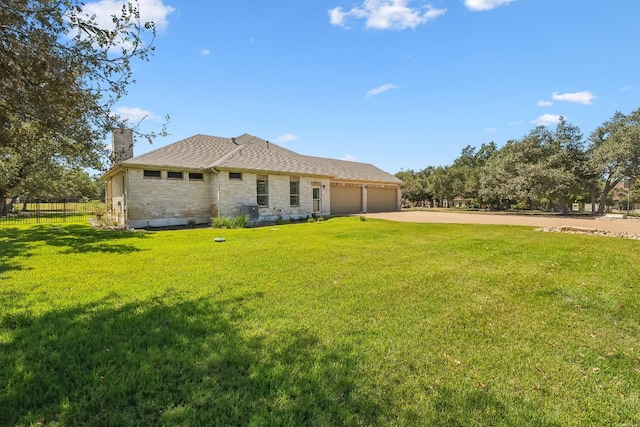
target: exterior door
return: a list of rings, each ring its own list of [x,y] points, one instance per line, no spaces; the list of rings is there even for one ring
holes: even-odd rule
[[[313,187],[312,189],[313,211],[315,213],[320,213],[321,211],[321,188],[319,187]]]

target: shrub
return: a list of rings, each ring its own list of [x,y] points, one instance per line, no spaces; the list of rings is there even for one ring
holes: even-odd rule
[[[212,218],[212,226],[215,228],[242,228],[246,227],[249,217],[240,215],[235,217],[226,217],[220,216]]]
[[[248,222],[249,218],[248,214],[244,216],[240,215],[241,216],[236,216],[232,221],[233,228],[245,228]]]

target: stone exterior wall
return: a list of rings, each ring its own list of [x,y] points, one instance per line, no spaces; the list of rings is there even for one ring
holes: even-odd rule
[[[260,220],[273,220],[279,217],[283,219],[305,217],[313,213],[312,187],[315,182],[321,189],[322,197],[322,215],[330,215],[329,192],[321,188],[323,183],[327,189],[329,185],[329,180],[323,181],[307,177],[299,177],[300,187],[300,201],[299,206],[290,206],[290,175],[268,174],[268,206],[259,208]],[[242,214],[242,206],[249,204],[255,205],[257,201],[257,178],[259,174],[243,172],[242,179],[229,179],[229,171],[221,171],[219,175],[220,183],[220,215],[233,217]]]
[[[119,226],[124,226],[126,221],[125,212],[125,204],[126,202],[124,197],[125,189],[125,173],[121,172],[107,180],[106,191],[107,203],[110,203],[111,213],[112,218],[116,220]]]
[[[242,206],[248,204],[256,204],[256,174],[246,173],[242,173],[242,179],[229,179],[229,171],[221,171],[218,176],[220,180],[220,216],[232,217],[242,215]]]
[[[127,215],[130,226],[136,228],[151,226],[166,226],[187,224],[191,221],[198,223],[208,223],[215,209],[213,202],[212,185],[213,181],[211,173],[202,173],[204,180],[189,180],[189,171],[178,171],[183,173],[183,179],[167,179],[168,170],[161,170],[161,178],[147,178],[143,176],[143,170],[129,168],[127,181]]]
[[[192,221],[196,223],[208,223],[211,217],[220,216],[234,217],[243,213],[243,205],[257,205],[257,173],[241,172],[241,178],[230,178],[229,171],[211,172],[198,171],[203,174],[203,180],[189,180],[189,171],[170,171],[183,173],[183,179],[168,178],[168,170],[164,169],[160,170],[160,178],[144,177],[143,169],[130,168],[116,174],[107,181],[107,196],[112,205],[112,214],[122,226],[126,221],[130,227],[137,228],[185,225]],[[292,176],[281,174],[268,174],[268,206],[259,207],[259,221],[273,221],[280,217],[285,220],[292,218],[302,218],[315,214],[326,216],[331,214],[330,194],[331,182],[327,179],[299,176],[294,176],[299,182],[299,206],[290,206],[290,184]],[[313,188],[320,188],[321,208],[320,212],[313,212]]]

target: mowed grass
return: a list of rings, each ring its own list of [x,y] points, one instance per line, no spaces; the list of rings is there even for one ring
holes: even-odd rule
[[[398,223],[354,218],[338,218],[322,222],[236,230],[199,229],[155,232],[99,232],[82,223],[0,228],[0,425],[264,425],[533,426],[640,425],[640,241],[591,236],[545,233],[522,227]]]

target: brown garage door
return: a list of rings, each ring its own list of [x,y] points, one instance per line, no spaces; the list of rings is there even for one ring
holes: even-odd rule
[[[330,195],[330,207],[332,215],[353,214],[357,214],[362,212],[362,189],[360,186],[352,185],[345,185],[332,183]]]
[[[369,186],[367,193],[367,212],[373,213],[376,212],[386,212],[397,211],[397,192],[396,188],[381,188]]]

